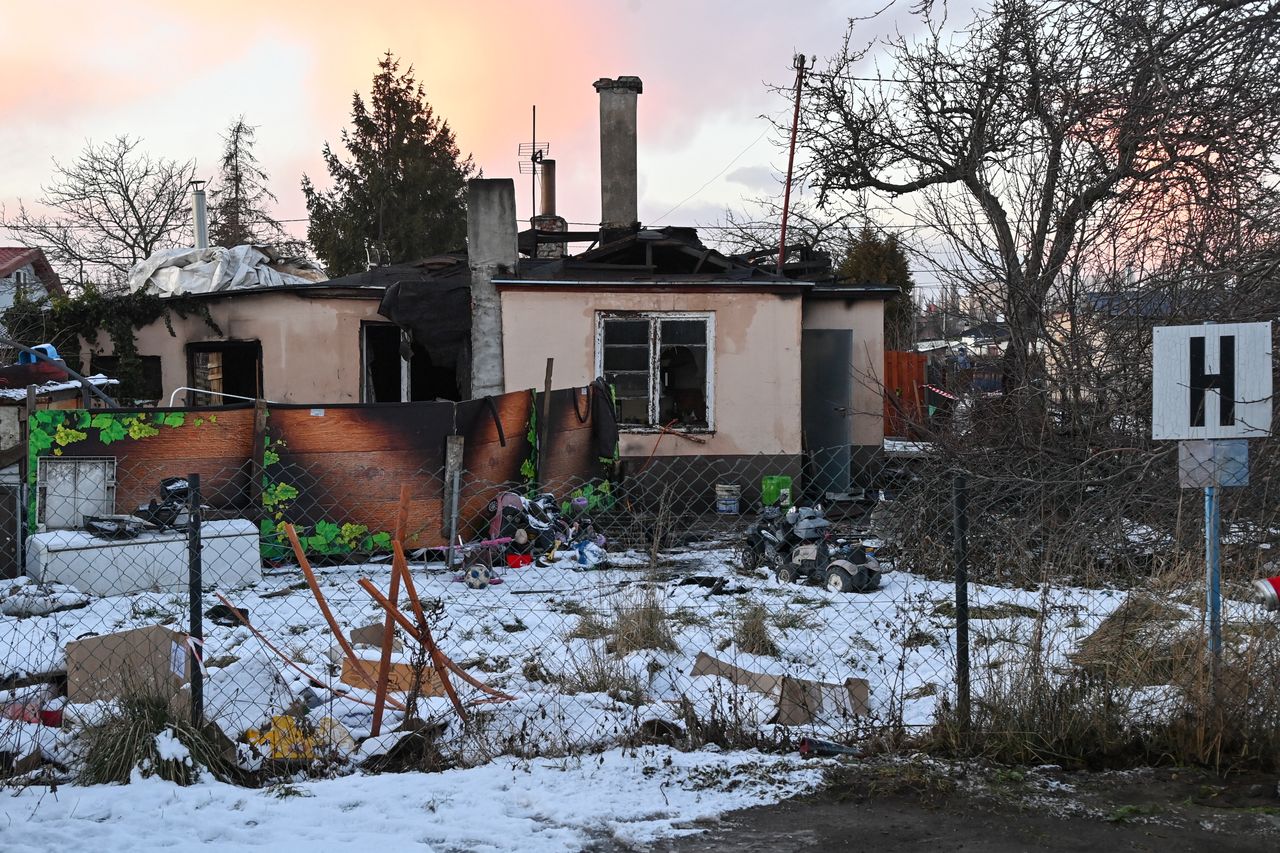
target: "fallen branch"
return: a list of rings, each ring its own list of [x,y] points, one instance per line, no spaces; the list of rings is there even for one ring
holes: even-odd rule
[[[285,523],[284,527],[300,566],[315,599],[335,638],[351,663],[353,669],[369,689],[376,690],[376,678],[367,671],[362,660],[357,656],[341,630],[320,589],[316,578],[298,538],[292,523]]]

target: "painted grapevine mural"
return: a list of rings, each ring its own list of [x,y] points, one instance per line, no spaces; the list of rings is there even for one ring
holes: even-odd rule
[[[532,392],[518,392],[478,401],[316,407],[272,404],[256,415],[253,406],[186,410],[50,410],[33,412],[29,425],[29,530],[36,530],[35,499],[39,457],[113,457],[116,468],[116,512],[126,512],[156,496],[162,478],[200,473],[203,501],[218,515],[248,518],[259,525],[264,560],[290,559],[283,524],[293,522],[306,549],[312,555],[337,557],[385,551],[390,547],[402,483],[410,486],[408,546],[429,547],[446,544],[447,532],[443,468],[446,437],[455,433],[464,436],[464,484],[459,496],[464,524],[478,520],[495,491],[522,483],[528,489],[540,465],[535,450],[538,427]],[[586,496],[594,507],[610,500],[609,484],[580,485],[601,472],[599,455],[591,442],[590,422],[573,403],[579,388],[552,392],[549,451],[543,475],[579,488],[563,490],[565,497]]]

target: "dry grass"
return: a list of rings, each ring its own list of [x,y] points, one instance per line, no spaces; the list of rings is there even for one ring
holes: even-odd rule
[[[619,702],[639,707],[645,700],[645,687],[638,676],[627,667],[625,662],[591,647],[585,653],[574,656],[567,671],[555,679],[561,688],[570,695],[580,693],[602,693]]]
[[[620,657],[642,650],[675,651],[677,647],[670,626],[673,617],[666,613],[654,590],[648,589],[615,603],[609,619],[593,612],[584,613],[568,636],[573,639],[594,640],[605,640],[607,650]],[[687,618],[676,618],[683,624],[690,624]]]
[[[85,751],[79,780],[85,784],[128,783],[134,768],[139,768],[144,776],[155,776],[180,785],[189,785],[195,781],[202,767],[224,781],[233,776],[234,768],[226,751],[231,745],[213,727],[195,728],[184,713],[175,713],[167,698],[143,695],[121,698],[115,712],[101,723],[87,727],[79,734]],[[189,757],[185,759],[162,758],[157,742],[158,737],[173,737],[187,749]]]
[[[615,606],[611,651],[620,656],[624,656],[634,651],[645,650],[676,651],[677,647],[671,632],[666,613],[653,590],[647,590],[638,598]]]
[[[741,611],[736,622],[733,638],[734,644],[739,651],[754,655],[776,657],[780,655],[780,650],[770,635],[768,626],[769,614],[766,608],[758,604],[751,604]]]
[[[1192,614],[1149,593],[1133,593],[1091,634],[1081,641],[1076,651],[1069,656],[1071,662],[1093,677],[1116,685],[1133,686],[1174,684],[1180,674],[1197,670],[1202,666],[1204,639]]]
[[[613,626],[608,623],[597,614],[592,612],[587,612],[582,614],[575,628],[569,634],[569,638],[592,640],[609,638],[613,632]]]
[[[1209,766],[1221,771],[1241,769],[1274,772],[1280,765],[1280,681],[1271,676],[1280,666],[1280,626],[1263,615],[1228,622],[1217,679],[1212,677],[1202,632],[1191,614],[1151,594],[1134,594],[1079,647],[1068,672],[1055,671],[1048,660],[1034,654],[1002,667],[976,670],[972,727],[967,733],[950,706],[943,706],[933,743],[945,749],[1013,764],[1053,763],[1090,768],[1119,767],[1147,763],[1169,763]]]

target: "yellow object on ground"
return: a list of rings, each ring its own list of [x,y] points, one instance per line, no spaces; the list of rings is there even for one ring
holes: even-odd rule
[[[288,760],[306,760],[350,753],[355,747],[355,742],[346,728],[328,716],[313,724],[308,720],[290,715],[277,715],[272,717],[269,725],[261,730],[251,729],[245,733],[246,741],[251,745],[263,748],[266,758]]]

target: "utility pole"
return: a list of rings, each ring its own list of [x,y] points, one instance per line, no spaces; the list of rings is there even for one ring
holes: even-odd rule
[[[801,96],[806,65],[806,57],[802,54],[796,54],[793,58],[793,66],[796,72],[794,114],[790,140],[789,154],[785,185],[779,249],[776,269],[778,273],[782,274],[786,251],[787,224],[789,213],[789,202],[791,189]]]

